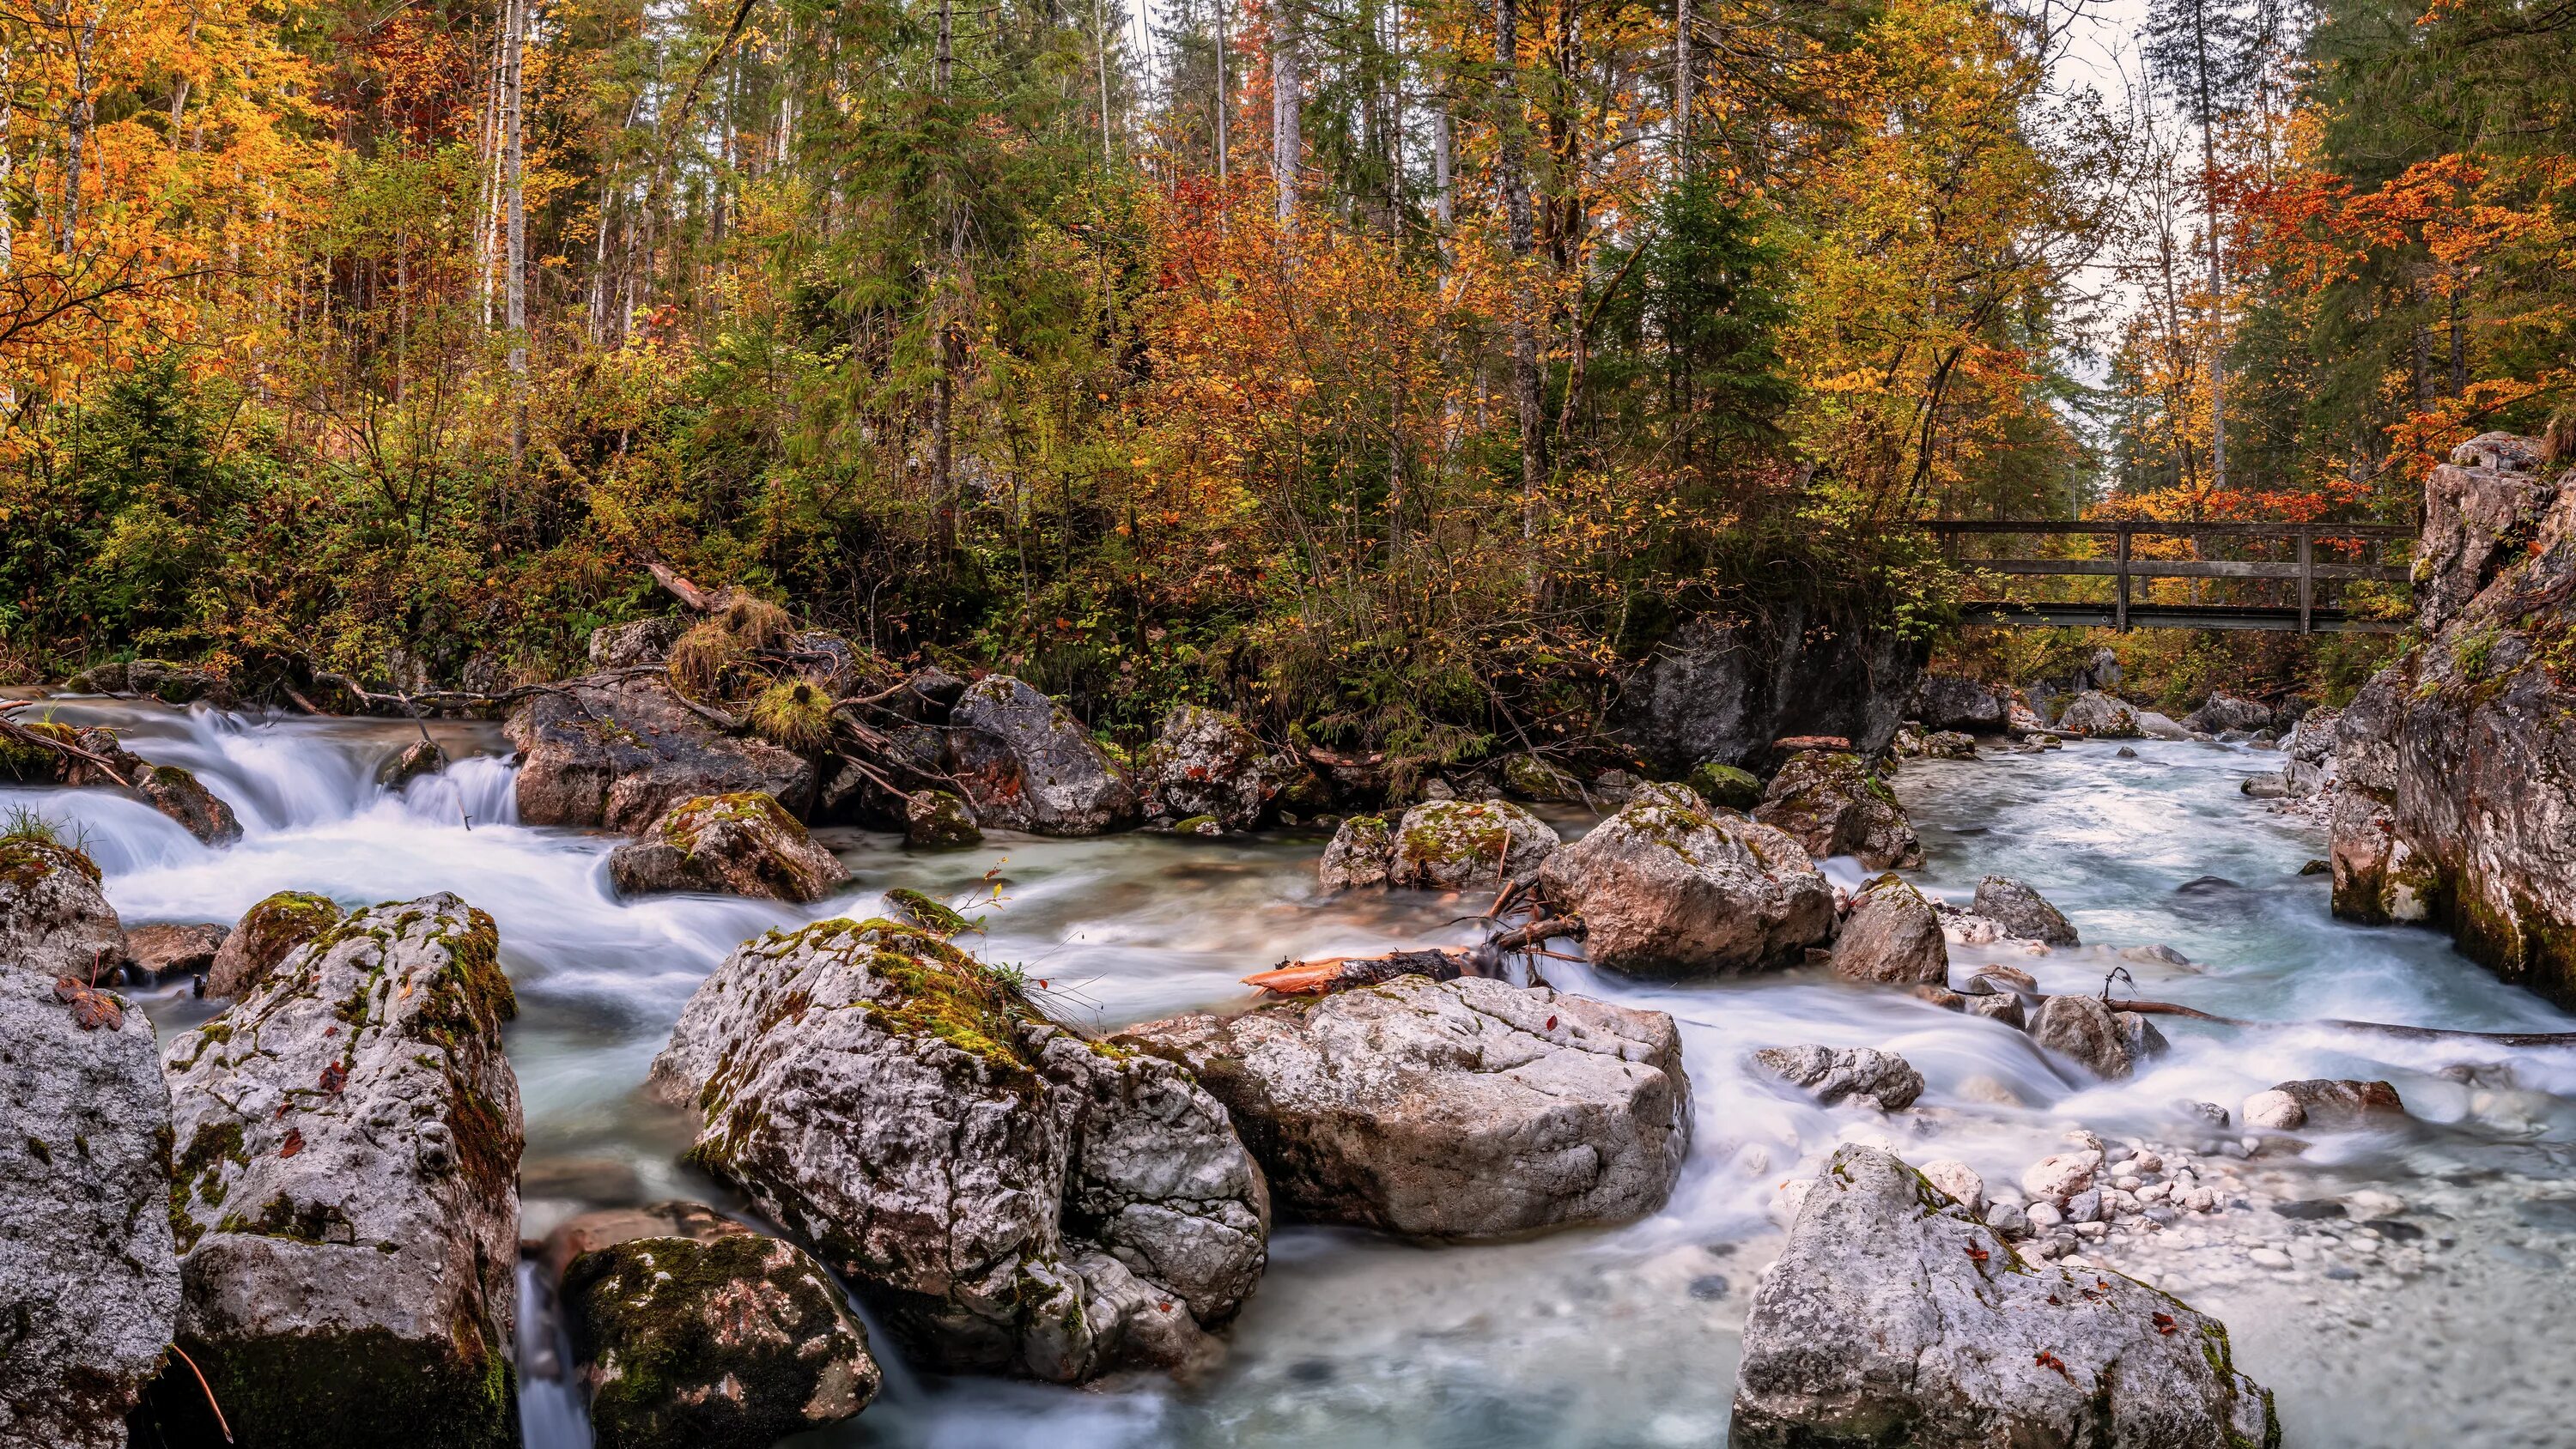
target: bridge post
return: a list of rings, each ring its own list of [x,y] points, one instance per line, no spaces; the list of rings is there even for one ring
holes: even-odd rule
[[[2297,531],[2297,542],[2299,573],[2299,634],[2306,635],[2313,632],[2313,619],[2314,569],[2312,528],[2302,524]]]
[[[2115,618],[2115,632],[2127,632],[2130,594],[2130,576],[2129,569],[2132,553],[2132,525],[2124,520],[2116,525]]]

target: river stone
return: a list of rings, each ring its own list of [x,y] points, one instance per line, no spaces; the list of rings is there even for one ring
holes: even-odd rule
[[[608,860],[612,884],[622,896],[692,891],[803,903],[824,898],[849,880],[849,872],[831,852],[814,843],[804,826],[771,796],[757,792],[695,798],[676,804],[635,840],[616,848]]]
[[[100,872],[85,854],[57,843],[24,837],[0,837],[0,962],[49,983],[56,976],[70,976],[85,984],[107,979],[124,955],[124,935],[117,916],[102,893]]]
[[[24,839],[0,840],[0,1077],[7,1082],[8,1122],[0,1140],[0,1374],[0,1444],[49,1449],[120,1449],[126,1442],[125,1416],[160,1365],[178,1307],[179,1279],[168,1214],[170,1102],[155,1053],[153,1028],[134,1002],[89,984],[89,965],[117,925],[86,858],[69,849]]]
[[[1799,962],[1806,948],[1827,941],[1834,928],[1833,890],[1798,841],[1769,826],[1702,806],[1688,792],[1649,786],[1593,831],[1549,856],[1539,871],[1540,884],[1558,907],[1584,917],[1588,959],[1602,970],[1641,976],[1686,977],[1775,968]]]
[[[2048,996],[2031,1019],[2028,1032],[2034,1043],[2072,1058],[2103,1080],[2122,1080],[2131,1076],[2140,1062],[2164,1052],[2168,1044],[2148,1019],[2133,1012],[2112,1012],[2099,997],[2079,995]]]
[[[2010,936],[2064,946],[2081,944],[2076,930],[2061,912],[2031,887],[2013,878],[1989,875],[1981,880],[1972,899],[1973,913],[1997,922]]]
[[[2225,1327],[2174,1298],[2112,1272],[2032,1263],[1890,1152],[1844,1145],[1812,1182],[1779,1261],[1758,1286],[1747,1318],[1729,1443],[1737,1449],[1817,1449],[1829,1445],[1901,1445],[1945,1449],[2079,1444],[2112,1449],[2277,1449],[2281,1435],[2269,1392],[2235,1369]]]
[[[1836,974],[1850,979],[1895,984],[1947,982],[1948,970],[1947,948],[1940,919],[1926,899],[1912,886],[1891,872],[1870,881],[1853,901],[1832,946],[1831,968]]]
[[[1889,1111],[1908,1108],[1920,1095],[1926,1084],[1918,1071],[1900,1055],[1872,1048],[1840,1048],[1811,1045],[1762,1048],[1751,1057],[1756,1068],[1814,1095],[1823,1105],[1834,1105],[1851,1098],[1867,1096]]]
[[[1190,704],[1176,705],[1163,719],[1156,739],[1141,758],[1137,772],[1144,815],[1150,818],[1174,821],[1206,816],[1228,831],[1248,830],[1259,824],[1267,807],[1292,776],[1290,764],[1229,713]]]
[[[1527,879],[1559,846],[1560,838],[1552,828],[1522,806],[1503,801],[1430,800],[1409,808],[1395,827],[1386,867],[1386,882],[1395,887],[1439,890],[1494,889],[1507,879]]]
[[[1926,1180],[1976,1216],[1984,1216],[1986,1201],[1982,1178],[1971,1165],[1959,1160],[1944,1158],[1927,1162],[1920,1168]]]
[[[2402,1099],[2393,1085],[2385,1081],[2302,1079],[2283,1083],[2248,1098],[2243,1105],[2243,1118],[2247,1125],[2285,1130],[2301,1128],[2354,1128],[2371,1124],[2372,1119],[2394,1119],[2406,1116]]]
[[[415,779],[441,772],[451,763],[444,749],[430,739],[422,738],[413,741],[379,764],[374,777],[378,786],[390,792],[401,792]]]
[[[2006,724],[2007,701],[2003,693],[1984,683],[1958,675],[1926,673],[1908,706],[1909,715],[1930,731],[2001,732]]]
[[[532,696],[512,713],[503,729],[522,757],[514,791],[521,823],[639,832],[683,799],[761,791],[781,800],[803,801],[814,788],[814,766],[805,758],[754,737],[729,735],[689,708],[662,674],[626,678],[606,674],[573,681]]]
[[[598,671],[662,664],[688,624],[678,617],[657,617],[594,629],[587,644],[588,663]]]
[[[1689,1092],[1677,1029],[1668,1015],[1474,977],[1439,982],[1409,975],[1373,987],[1265,1007],[1230,1019],[1199,1013],[1130,1028],[1116,1042],[1187,1066],[1226,1107],[1266,1171],[1283,1208],[1305,1218],[1427,1237],[1467,1239],[1640,1218],[1661,1208],[1677,1179],[1691,1136]]]
[[[1749,810],[1761,801],[1764,786],[1759,778],[1742,769],[1711,761],[1695,766],[1685,778],[1685,783],[1710,806],[1737,811]]]
[[[1060,836],[1097,835],[1135,822],[1138,812],[1137,793],[1124,768],[1110,758],[1066,708],[1017,678],[995,675],[967,686],[954,708],[948,744],[950,772],[963,787],[982,826]]]
[[[1520,799],[1543,802],[1573,802],[1583,799],[1583,788],[1574,777],[1556,766],[1534,755],[1518,754],[1505,758],[1500,769],[1501,782],[1507,793]]]
[[[926,789],[911,793],[905,800],[905,830],[907,843],[920,848],[958,848],[981,843],[983,836],[970,807],[963,798],[947,790]]]
[[[496,961],[497,932],[489,916],[444,893],[365,909],[298,948],[220,1017],[172,1038],[162,1056],[176,1114],[170,1218],[179,1242],[184,1293],[176,1340],[206,1377],[238,1440],[251,1445],[338,1446],[388,1442],[495,1449],[518,1444],[510,1351],[518,1241],[517,1167],[524,1139],[518,1089],[499,1036],[516,1000]],[[191,1373],[173,1365],[154,1388],[154,1409],[176,1439],[203,1435],[203,1397]]]
[[[599,1449],[765,1449],[777,1439],[854,1418],[873,1398],[882,1380],[864,1331],[824,1266],[792,1244],[708,1214],[690,1221],[687,1233],[622,1238],[573,1257],[564,1275],[561,1295],[574,1344],[583,1361],[595,1442]]]
[[[1888,786],[1870,773],[1859,755],[1832,750],[1809,750],[1793,755],[1769,783],[1763,802],[1752,811],[1754,819],[1787,833],[1816,858],[1855,855],[1867,869],[1918,868],[1923,860],[1920,843]]]
[[[270,971],[295,949],[338,924],[343,912],[330,898],[306,892],[279,891],[254,904],[227,935],[210,964],[205,989],[207,996],[237,998],[262,984]]]
[[[2104,739],[2130,739],[2146,737],[2134,707],[2098,690],[2086,690],[2071,700],[2056,722],[2059,731]]]
[[[1342,820],[1318,864],[1318,882],[1323,890],[1330,892],[1387,884],[1394,851],[1394,833],[1388,821],[1380,816],[1354,816]]]
[[[150,923],[125,930],[123,952],[127,970],[137,980],[152,981],[209,971],[229,932],[228,926],[210,923]]]
[[[2257,731],[2275,724],[2274,712],[2268,706],[2222,692],[2213,692],[2205,702],[2182,721],[2186,728],[2210,734],[2219,734],[2230,730]]]
[[[32,783],[107,788],[146,805],[181,825],[203,844],[219,847],[237,842],[243,833],[235,812],[184,767],[151,764],[125,748],[114,731],[103,727],[77,728],[49,721],[20,722],[20,728],[57,744],[75,747],[84,753],[72,754],[38,745],[0,741],[0,777]]]
[[[842,920],[757,937],[732,953],[692,996],[648,1080],[648,1093],[701,1114],[692,1158],[885,1304],[890,1323],[934,1366],[1074,1382],[1125,1366],[1187,1367],[1210,1352],[1204,1330],[1224,1323],[1255,1286],[1265,1264],[1270,1205],[1261,1174],[1216,1100],[1164,1060],[1087,1042],[1041,1017],[1008,978],[932,933],[886,920]]]

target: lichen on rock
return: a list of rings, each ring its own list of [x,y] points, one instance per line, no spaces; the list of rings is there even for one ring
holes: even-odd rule
[[[636,839],[615,849],[608,864],[612,883],[624,896],[679,891],[700,891],[803,903],[823,898],[849,879],[849,872],[833,854],[813,841],[806,828],[773,797],[757,791],[687,799],[671,807]]]
[[[1767,786],[1763,801],[1752,812],[1754,818],[1798,840],[1815,859],[1852,854],[1869,870],[1908,869],[1922,865],[1922,848],[1892,790],[1869,770],[1859,755],[1833,750],[1807,750],[1794,754]]]
[[[307,892],[279,891],[254,904],[228,934],[209,967],[205,994],[218,997],[240,997],[259,986],[273,968],[295,949],[338,924],[343,915],[338,905],[327,897]]]
[[[1767,825],[1703,807],[1690,790],[1650,785],[1587,836],[1551,854],[1538,871],[1540,883],[1559,907],[1584,918],[1587,955],[1600,968],[1631,975],[1683,977],[1777,968],[1798,961],[1806,947],[1827,941],[1834,928],[1833,891],[1799,842]]]

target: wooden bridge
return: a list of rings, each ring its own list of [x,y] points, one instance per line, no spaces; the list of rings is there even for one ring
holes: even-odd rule
[[[1941,539],[1945,555],[1962,568],[2002,575],[2104,577],[2112,580],[2109,599],[2040,601],[2006,598],[1963,603],[1964,622],[2040,627],[2102,627],[2123,631],[2143,627],[2320,632],[2397,632],[2403,621],[2351,616],[2340,602],[2340,584],[2347,581],[2407,582],[2411,568],[2378,560],[2390,541],[2415,539],[2414,528],[2384,524],[2184,523],[2132,520],[2092,521],[1928,521],[1921,526]],[[2017,535],[2110,539],[2108,557],[1984,557],[1965,554],[1966,540]],[[2192,602],[2160,601],[2132,584],[2156,579],[2276,582],[2226,590],[2274,597],[2216,603]],[[2139,539],[2190,539],[2194,557],[2141,556],[2135,545]],[[2287,558],[2208,557],[2223,551],[2290,554]]]

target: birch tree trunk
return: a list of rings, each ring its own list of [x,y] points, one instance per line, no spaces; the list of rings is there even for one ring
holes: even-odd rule
[[[1494,0],[1495,94],[1498,180],[1506,213],[1508,243],[1514,266],[1511,336],[1514,393],[1520,436],[1524,542],[1530,544],[1529,585],[1535,593],[1540,579],[1535,549],[1545,468],[1543,398],[1536,324],[1537,303],[1530,266],[1534,249],[1534,227],[1526,164],[1526,129],[1517,87],[1519,23],[1517,0]]]
[[[1271,49],[1273,92],[1273,167],[1277,188],[1277,215],[1283,227],[1292,226],[1302,158],[1301,115],[1302,111],[1301,26],[1290,0],[1278,0]]]
[[[525,381],[528,371],[523,133],[524,93],[523,58],[528,0],[504,0],[508,8],[503,79],[507,228],[505,291],[505,323],[510,339],[507,363],[516,393],[511,442],[511,463],[514,474],[523,460],[527,431]]]

